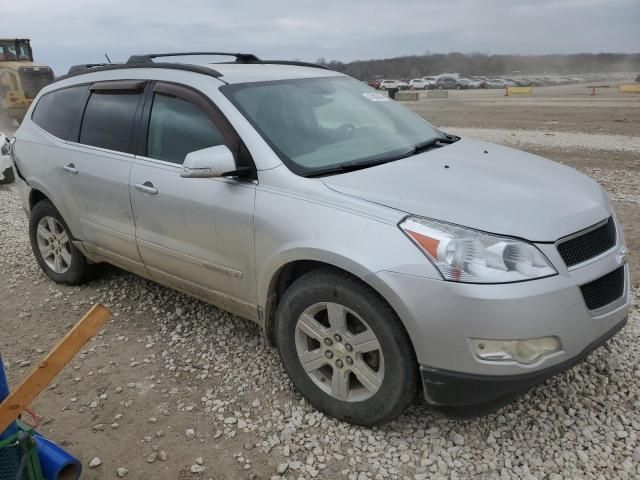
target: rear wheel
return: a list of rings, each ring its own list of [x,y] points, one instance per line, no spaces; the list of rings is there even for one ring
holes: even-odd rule
[[[295,386],[314,407],[331,416],[356,424],[370,426],[388,422],[403,412],[415,400],[417,384],[417,365],[410,340],[395,312],[371,288],[345,273],[331,270],[315,270],[298,279],[285,293],[277,310],[276,340],[282,361]]]
[[[29,225],[29,233],[32,250],[41,269],[55,282],[72,285],[83,284],[88,278],[92,268],[82,253],[73,245],[70,232],[62,217],[55,207],[47,200],[43,200],[35,205],[30,214]]]

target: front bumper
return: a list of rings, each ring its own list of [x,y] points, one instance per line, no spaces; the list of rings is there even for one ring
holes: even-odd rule
[[[536,385],[574,366],[582,361],[593,351],[604,344],[620,330],[627,323],[627,316],[622,321],[590,344],[577,355],[551,367],[524,374],[496,376],[468,374],[437,369],[421,366],[421,373],[425,398],[429,404],[453,407],[488,406],[489,410],[495,404],[499,405],[501,400],[507,400],[525,392]]]
[[[455,283],[394,271],[381,271],[367,277],[367,281],[384,296],[400,317],[410,337],[423,374],[426,398],[429,403],[444,405],[477,405],[527,390],[543,380],[578,363],[592,350],[604,342],[623,326],[630,309],[630,288],[629,269],[625,262],[625,247],[622,242],[610,251],[573,269],[557,267],[564,264],[553,244],[538,246],[559,272],[555,276],[525,282],[491,285]],[[512,361],[490,361],[478,359],[469,339],[509,340],[556,336],[561,343],[561,350],[528,365]],[[597,310],[589,310],[579,287],[602,277],[619,268],[624,268],[624,284],[621,297]]]

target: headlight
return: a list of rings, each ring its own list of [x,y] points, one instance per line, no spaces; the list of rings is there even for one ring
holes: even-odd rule
[[[550,276],[558,273],[539,250],[534,245],[518,239],[498,236],[438,221],[417,217],[408,217],[399,226],[432,262],[446,280],[471,283],[508,283]]]

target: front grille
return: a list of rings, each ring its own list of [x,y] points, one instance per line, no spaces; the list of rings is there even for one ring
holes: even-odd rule
[[[616,243],[616,229],[613,217],[610,217],[606,223],[599,227],[580,235],[564,241],[560,241],[557,247],[559,252],[565,263],[568,267],[581,263],[602,253],[614,247]]]
[[[53,81],[53,73],[51,69],[47,67],[21,67],[19,70],[21,83],[24,93],[26,99],[33,99],[41,89]]]
[[[603,307],[613,302],[623,296],[625,284],[625,267],[623,266],[595,280],[581,286],[580,288],[586,304],[589,310],[595,310]]]

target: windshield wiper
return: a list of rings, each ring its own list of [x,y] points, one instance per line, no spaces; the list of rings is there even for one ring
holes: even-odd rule
[[[414,145],[412,149],[407,156],[409,156],[424,152],[430,150],[434,148],[439,148],[445,145],[451,144],[459,140],[461,138],[452,135],[444,134],[446,136],[444,138],[438,137],[433,138],[427,141]]]
[[[321,176],[336,173],[343,173],[367,168],[391,162],[405,157],[403,156],[398,156],[355,162],[351,162],[340,164],[324,169],[316,170],[308,173],[304,176],[309,177]]]
[[[457,141],[461,138],[452,135],[444,134],[444,138],[440,137],[433,138],[427,141],[415,145],[408,151],[402,154],[362,161],[344,163],[332,166],[325,169],[316,170],[303,175],[306,177],[311,177],[322,176],[337,173],[343,173],[367,168],[391,162],[412,156],[434,148],[439,148]]]

